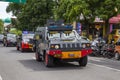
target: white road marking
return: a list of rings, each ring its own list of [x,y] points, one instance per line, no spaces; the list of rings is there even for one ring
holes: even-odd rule
[[[99,62],[102,60],[98,59],[95,59],[91,58],[88,60],[91,60]]]
[[[91,64],[98,67],[107,68],[107,69],[116,71],[120,72],[120,70],[118,69],[113,68],[105,66],[92,63],[87,63],[90,64]],[[91,59],[93,58],[89,59],[89,60],[98,61],[100,62],[102,60],[96,59]],[[32,57],[32,59],[37,59],[34,57]],[[0,78],[0,80],[1,80],[1,79]]]
[[[120,72],[120,70],[118,69],[113,68],[105,66],[92,63],[89,63],[87,64],[91,64],[98,67],[107,68],[107,69],[116,71]]]
[[[1,76],[0,74],[0,80],[3,80]]]

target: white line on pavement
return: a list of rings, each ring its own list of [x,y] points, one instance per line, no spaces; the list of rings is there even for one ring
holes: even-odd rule
[[[105,68],[116,71],[120,72],[120,70],[118,69],[113,68],[105,66],[92,63],[87,63],[89,64],[96,65],[94,66]]]
[[[94,59],[90,58],[89,60],[91,60],[99,62],[102,60],[98,59]]]
[[[0,80],[3,80],[1,76],[0,74]]]

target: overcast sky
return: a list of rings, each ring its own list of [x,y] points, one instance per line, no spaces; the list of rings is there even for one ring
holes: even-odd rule
[[[11,18],[12,16],[12,14],[10,13],[6,13],[6,7],[8,6],[8,2],[4,2],[0,1],[0,19]]]

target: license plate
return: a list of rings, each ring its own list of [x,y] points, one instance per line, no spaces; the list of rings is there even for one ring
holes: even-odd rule
[[[71,53],[67,55],[70,57],[74,57],[76,55],[72,53]]]
[[[81,51],[69,51],[71,52],[67,51],[69,52],[62,52],[62,57],[63,59],[76,58],[80,58],[81,56]]]
[[[29,44],[29,48],[32,48],[33,47],[32,44]]]

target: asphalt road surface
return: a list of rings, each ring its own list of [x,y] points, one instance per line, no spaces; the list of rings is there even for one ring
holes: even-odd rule
[[[89,57],[89,61],[87,66],[85,67],[78,67],[78,63],[74,62],[75,63],[63,63],[56,66],[52,68],[46,68],[44,64],[44,62],[39,62],[35,61],[34,53],[32,52],[28,52],[22,53],[19,51],[17,51],[15,47],[4,47],[0,46],[0,80],[119,80],[120,76],[120,61],[117,61],[113,59],[99,58],[93,57]]]

